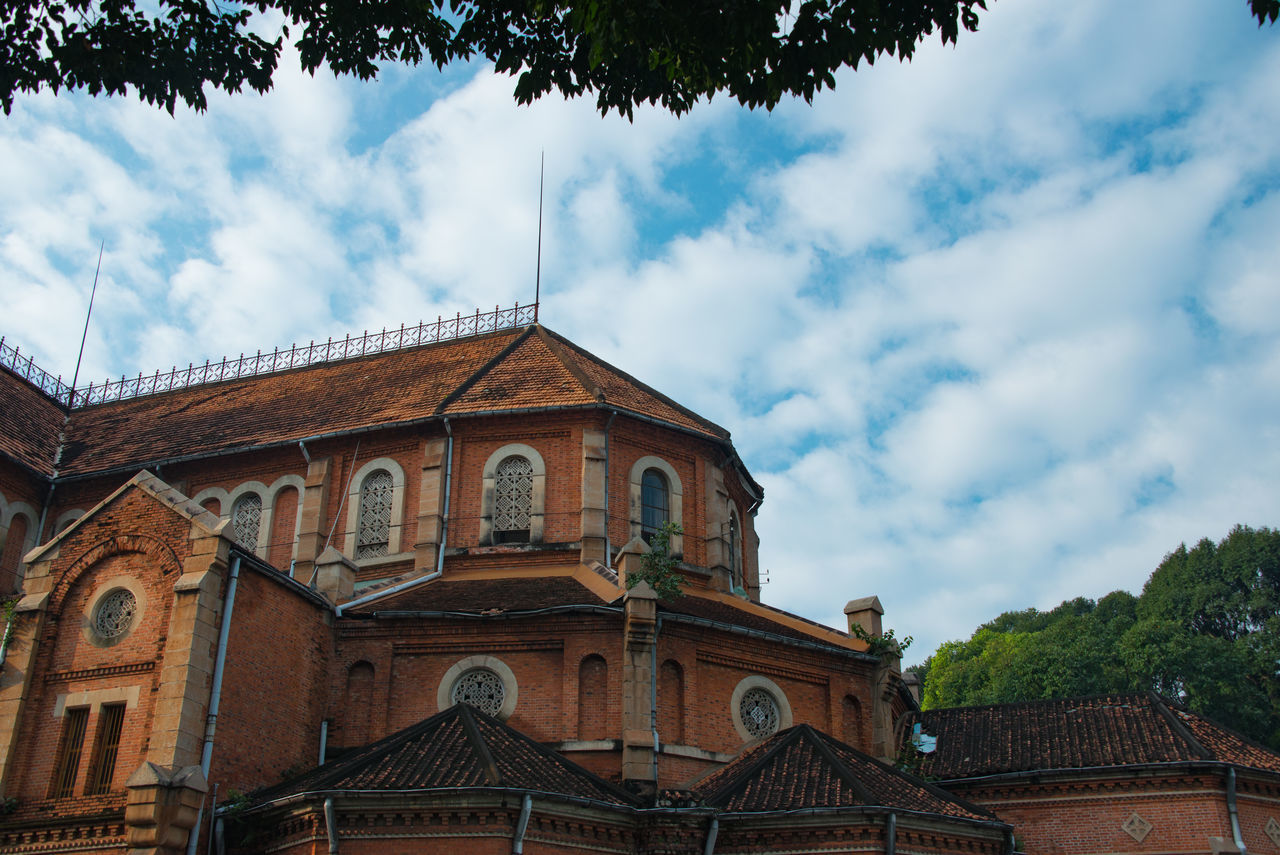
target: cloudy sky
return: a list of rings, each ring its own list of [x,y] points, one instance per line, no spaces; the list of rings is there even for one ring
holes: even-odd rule
[[[272,95],[213,96],[205,115],[74,95],[22,97],[0,128],[0,332],[49,371],[71,376],[100,241],[107,247],[81,378],[94,380],[534,299],[539,154],[546,152],[542,322],[732,430],[738,450],[768,494],[758,518],[768,602],[841,627],[846,599],[878,593],[889,625],[917,639],[908,662],[1004,611],[1140,587],[1152,569],[1178,542],[1223,537],[1233,524],[1280,525],[1280,26],[1259,29],[1244,3],[1213,0],[1004,0],[955,48],[929,43],[909,65],[886,61],[840,77],[836,90],[753,114],[720,97],[681,118],[640,110],[633,123],[597,115],[590,101],[513,104],[513,81],[477,63],[437,70],[388,67],[376,84],[300,74],[289,56]]]

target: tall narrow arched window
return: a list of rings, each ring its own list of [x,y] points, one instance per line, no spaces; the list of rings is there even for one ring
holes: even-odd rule
[[[232,529],[232,535],[236,543],[249,549],[256,549],[259,538],[263,505],[261,496],[255,493],[246,493],[236,501],[231,513]]]
[[[670,513],[669,488],[666,477],[657,469],[651,468],[644,471],[642,478],[642,526],[641,535],[645,542],[650,542],[661,526],[671,518]]]
[[[742,580],[740,550],[740,540],[739,525],[736,512],[731,508],[729,517],[728,530],[728,548],[729,552],[728,563],[733,586],[741,586]]]
[[[389,551],[394,485],[391,473],[380,469],[368,474],[361,484],[359,496],[359,515],[357,524],[356,559],[386,556]]]
[[[524,543],[530,540],[530,524],[533,505],[533,487],[534,469],[529,459],[520,455],[514,455],[504,458],[495,469],[494,493],[493,538],[495,543]]]

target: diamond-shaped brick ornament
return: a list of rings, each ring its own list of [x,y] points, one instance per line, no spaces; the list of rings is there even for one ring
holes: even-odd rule
[[[1136,841],[1141,842],[1153,828],[1152,824],[1135,812],[1122,824],[1121,828]]]
[[[1264,831],[1276,846],[1280,848],[1280,824],[1275,817],[1270,817],[1265,827]]]

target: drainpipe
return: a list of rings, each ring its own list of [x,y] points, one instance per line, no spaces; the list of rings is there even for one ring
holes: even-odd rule
[[[329,855],[337,855],[339,851],[334,804],[332,797],[327,797],[324,802],[324,813],[326,825],[326,831],[328,842],[328,851]]]
[[[1234,844],[1242,855],[1246,852],[1246,847],[1243,841],[1237,808],[1236,789],[1236,771],[1234,767],[1228,767],[1226,779],[1227,787],[1227,804]]]
[[[305,440],[299,440],[298,445],[304,458],[309,467],[311,463],[311,458],[305,444]]]
[[[49,509],[51,505],[56,486],[55,484],[51,484],[45,498],[37,527],[35,532],[36,536],[35,540],[36,544],[44,543],[45,539],[43,535]],[[20,554],[19,559],[20,565],[22,556]]]
[[[617,414],[617,410],[613,410],[604,430],[604,474],[605,478],[604,501],[604,518],[605,526],[606,558],[605,565],[612,570],[612,559],[611,540],[609,534],[609,503],[610,447],[610,429]]]
[[[447,443],[446,468],[444,491],[444,499],[441,538],[438,550],[437,564],[434,576],[442,575],[445,550],[447,542],[450,508],[451,485],[454,439],[449,419],[445,418],[443,423],[448,436]]]
[[[887,817],[886,830],[886,834],[885,855],[895,855],[896,849],[896,813],[890,812]]]
[[[327,744],[328,719],[323,719],[321,723],[321,727],[319,745],[319,752],[318,765],[323,765],[325,761],[325,756]]]
[[[527,792],[523,798],[521,810],[513,837],[512,850],[512,855],[522,855],[525,837],[532,807],[532,796]]]
[[[712,816],[707,837],[704,846],[703,855],[713,855],[718,835],[718,824],[719,826],[718,816]]]
[[[660,742],[657,724],[657,675],[658,667],[657,650],[662,618],[660,614],[655,614],[654,638],[651,650],[651,720],[653,743],[653,775],[655,792],[658,784],[658,755],[660,748]]]
[[[228,642],[235,596],[241,562],[241,555],[233,554],[230,568],[230,574],[223,612],[213,676],[213,683],[209,709],[207,714],[205,734],[201,762],[202,775],[208,780],[213,749]],[[186,851],[187,855],[196,855],[199,834],[204,806],[202,801],[196,820],[189,837]]]

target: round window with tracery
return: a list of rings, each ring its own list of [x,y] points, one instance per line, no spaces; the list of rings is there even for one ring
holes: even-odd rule
[[[137,608],[137,602],[134,594],[128,589],[120,588],[110,592],[101,599],[93,615],[92,626],[94,633],[102,639],[113,639],[122,636],[130,630]]]
[[[743,725],[753,738],[760,739],[773,735],[779,728],[779,711],[777,703],[769,692],[760,688],[751,688],[743,693],[739,707],[739,713]]]
[[[505,688],[502,680],[497,673],[487,668],[475,668],[465,672],[454,682],[451,692],[452,703],[465,703],[491,716],[497,717],[501,713],[505,696]]]

